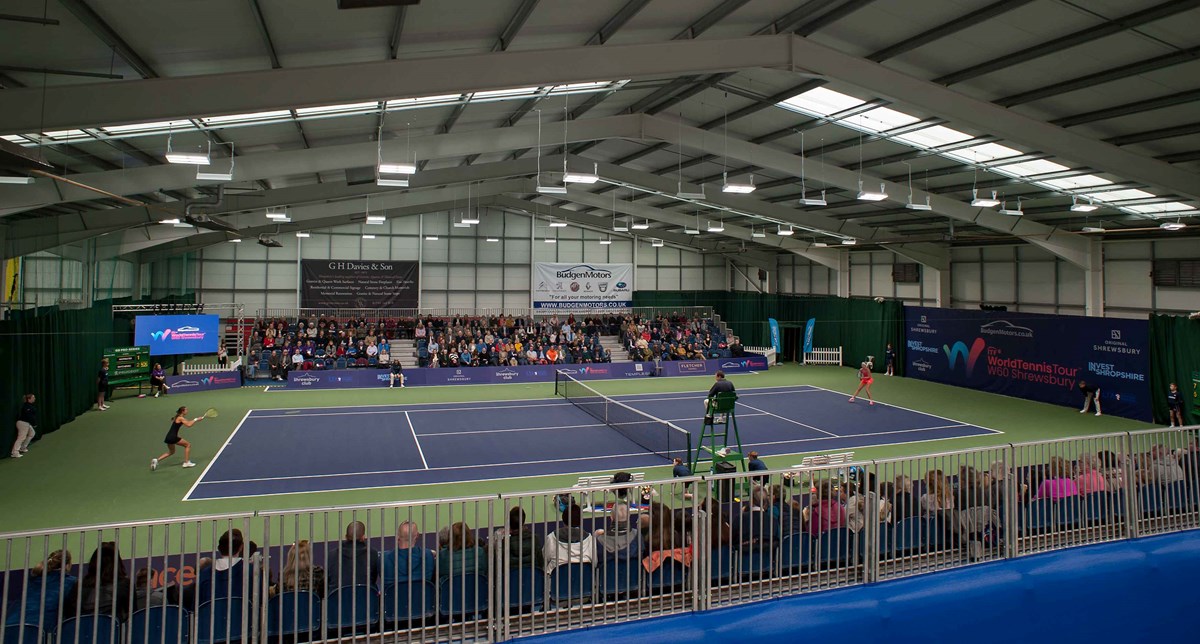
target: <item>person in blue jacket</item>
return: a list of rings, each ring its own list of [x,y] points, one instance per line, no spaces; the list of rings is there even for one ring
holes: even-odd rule
[[[43,632],[52,630],[59,622],[59,609],[63,597],[72,596],[78,579],[70,573],[71,565],[71,556],[68,550],[56,550],[49,555],[44,563],[37,564],[29,571],[24,592],[24,605],[20,599],[20,590],[16,591],[17,598],[10,602],[7,611],[6,625],[28,624],[39,626]]]

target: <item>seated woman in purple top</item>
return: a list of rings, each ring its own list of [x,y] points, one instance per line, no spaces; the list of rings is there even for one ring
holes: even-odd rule
[[[1035,499],[1061,499],[1079,495],[1078,485],[1071,477],[1071,469],[1066,460],[1058,456],[1051,456],[1045,479],[1039,484]]]
[[[154,397],[159,397],[160,393],[165,395],[170,387],[165,384],[165,373],[160,363],[155,363],[150,375],[150,380],[151,388],[154,392]]]

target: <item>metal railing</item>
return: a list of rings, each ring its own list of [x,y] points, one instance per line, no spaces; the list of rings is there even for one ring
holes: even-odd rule
[[[1075,546],[1200,527],[1200,448],[1195,427],[1048,440],[897,458],[621,484],[353,507],[240,514],[0,534],[1,593],[0,644],[97,641],[155,644],[180,641],[270,643],[293,641],[495,641],[846,587]]]

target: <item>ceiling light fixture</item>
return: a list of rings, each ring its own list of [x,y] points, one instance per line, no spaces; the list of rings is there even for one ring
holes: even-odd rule
[[[826,248],[828,247],[828,243],[824,242],[814,242],[813,241],[812,246],[818,248]]]
[[[792,236],[795,232],[793,226],[782,227],[784,226],[778,226],[776,234],[779,236]]]
[[[235,163],[234,148],[234,143],[230,142],[225,143],[230,146],[229,167],[228,172],[222,172],[209,170],[207,171],[201,166],[197,167],[196,179],[200,181],[217,181],[228,182],[233,180],[233,175]]]
[[[268,207],[265,214],[266,218],[278,220],[288,218],[286,207],[280,207],[276,208],[272,207]]]
[[[753,174],[749,175],[749,182],[729,182],[727,173],[723,173],[724,181],[722,188],[722,192],[736,194],[748,194],[753,192],[757,189],[753,182]]]
[[[908,200],[905,206],[908,209],[916,211],[928,211],[932,210],[930,203],[930,197],[926,195],[924,203],[914,202],[913,197],[912,174],[911,163],[904,162],[908,169],[908,175],[909,191]]]
[[[383,187],[401,187],[405,188],[409,187],[409,180],[407,179],[388,178],[378,175],[376,176],[376,185]]]
[[[827,206],[826,195],[826,190],[822,189],[820,193],[820,198],[808,198],[806,195],[806,181],[805,162],[804,139],[804,132],[801,130],[801,149],[800,153],[801,167],[801,193],[800,204],[806,206]]]
[[[764,229],[758,229],[752,227],[752,231],[751,234],[752,238],[764,238],[767,236]]]
[[[436,235],[427,235],[424,237],[425,241],[438,241],[440,238]]]
[[[1161,228],[1168,231],[1180,231],[1188,227],[1180,221],[1174,222],[1166,222],[1161,224],[1160,227]]]
[[[32,184],[36,181],[33,177],[13,176],[0,176],[0,184],[13,185],[27,185]]]
[[[381,112],[377,137],[377,163],[376,170],[378,179],[382,175],[402,175],[406,176],[416,174],[418,169],[411,143],[411,123],[405,123],[406,149],[403,162],[384,161],[382,151],[384,139],[384,121],[387,110],[385,109]],[[383,185],[377,181],[377,185]]]
[[[542,186],[541,181],[542,176],[540,163],[542,148],[542,112],[539,108],[538,113],[538,132],[537,155],[537,172],[535,180],[536,187],[535,191],[541,194],[566,194],[567,192],[565,185],[559,186]]]
[[[1107,231],[1101,226],[1084,226],[1080,232],[1087,233],[1103,233]]]
[[[652,246],[655,247],[663,247],[665,242],[661,239],[651,239]]]
[[[368,240],[375,239],[376,237],[375,235],[371,234],[363,234],[361,239]]]
[[[863,190],[863,183],[860,179],[859,184],[859,191],[857,194],[857,199],[863,201],[881,201],[888,198],[886,191],[885,184],[881,181],[879,191]]]
[[[724,226],[722,220],[717,220],[715,224],[711,221],[708,221],[707,232],[714,233],[721,233],[725,231]]]
[[[564,221],[558,221],[551,219],[550,224],[549,222],[549,227],[554,228],[564,228],[568,226],[568,222]]]
[[[603,239],[598,240],[601,245],[610,245],[613,243],[611,237],[607,237]]]
[[[211,161],[211,140],[207,141],[208,147],[207,152],[182,152],[173,150],[172,146],[173,134],[169,132],[167,148],[165,157],[168,162],[174,164],[201,165],[209,165]]]
[[[500,239],[496,237],[488,237],[484,240],[489,243],[496,243],[500,241]]]
[[[159,224],[174,224],[176,225],[181,223],[181,220],[178,218],[173,218],[169,219],[159,220]]]
[[[549,238],[549,237],[544,239],[544,242],[548,244],[556,244],[558,239],[554,238]]]
[[[236,238],[228,240],[231,243],[241,243],[243,240],[240,238]]]
[[[310,233],[306,232],[296,232],[295,235],[298,238],[308,238],[310,237]]]
[[[631,228],[634,230],[646,230],[650,228],[648,220],[641,222],[636,222],[636,221],[631,224]]]
[[[1099,209],[1099,206],[1094,203],[1090,198],[1086,203],[1079,202],[1077,196],[1073,195],[1072,198],[1072,204],[1069,211],[1076,212],[1091,212]]]
[[[598,163],[594,163],[593,172],[589,173],[572,172],[566,171],[564,156],[564,183],[593,184],[599,181],[598,168]]]
[[[1021,216],[1024,214],[1021,206],[1021,198],[1017,197],[1017,206],[1015,210],[1007,208],[1007,201],[1003,202],[998,212],[1001,214],[1013,216]]]
[[[381,215],[368,215],[365,220],[367,224],[375,225],[382,224],[386,222],[386,217]]]
[[[857,244],[857,240],[855,239],[842,239],[841,242],[842,245],[855,245]]]
[[[997,196],[997,191],[991,191],[991,198],[982,198],[978,197],[978,191],[974,188],[972,191],[973,198],[970,206],[988,208],[999,206],[1001,203]]]

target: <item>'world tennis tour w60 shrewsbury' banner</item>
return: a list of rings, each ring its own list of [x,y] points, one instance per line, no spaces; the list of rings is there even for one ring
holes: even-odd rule
[[[581,310],[630,308],[632,304],[633,264],[599,264],[539,263],[535,264],[532,282],[532,302],[535,309]]]
[[[337,260],[301,260],[302,276],[300,306],[304,308],[374,308],[378,309],[413,308],[418,307],[419,283],[418,261],[359,261]]]
[[[905,307],[907,376],[1056,404],[1082,407],[1083,397],[1077,387],[1081,380],[1099,386],[1104,413],[1150,421],[1151,415],[1148,375],[1148,321],[1021,313],[1003,313],[935,308]]]

